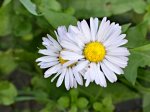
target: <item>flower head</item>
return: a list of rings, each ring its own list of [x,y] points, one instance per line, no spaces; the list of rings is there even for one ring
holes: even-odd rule
[[[83,84],[82,78],[80,73],[75,69],[76,60],[70,61],[63,58],[60,55],[62,51],[65,51],[63,47],[60,44],[63,38],[65,41],[65,37],[66,29],[67,28],[63,27],[64,26],[58,28],[56,34],[58,42],[49,35],[46,36],[49,38],[43,37],[43,41],[42,44],[47,48],[45,49],[41,49],[40,48],[39,53],[45,55],[37,59],[36,62],[40,62],[37,64],[43,69],[48,68],[48,70],[43,74],[45,74],[44,77],[47,78],[54,74],[55,74],[51,81],[53,82],[57,77],[59,77],[56,86],[58,87],[62,84],[63,80],[65,82],[65,86],[67,90],[74,87],[76,88],[77,87],[77,83],[81,85]]]
[[[69,26],[68,33],[66,33],[67,39],[63,40],[61,44],[65,50],[61,52],[61,57],[66,60],[77,62],[76,69],[80,71],[86,80],[86,81],[85,85],[88,86],[90,82],[96,81],[95,82],[95,83],[102,86],[103,87],[107,87],[106,78],[112,83],[118,80],[117,79],[116,73],[117,74],[119,75],[124,73],[122,69],[126,67],[127,65],[128,57],[130,54],[127,48],[123,47],[122,45],[126,44],[128,42],[125,38],[126,36],[125,34],[121,34],[121,26],[119,26],[119,24],[112,23],[104,17],[100,24],[99,26],[99,22],[98,18],[90,18],[90,28],[88,25],[86,21],[84,20],[80,22],[77,23],[77,26]]]

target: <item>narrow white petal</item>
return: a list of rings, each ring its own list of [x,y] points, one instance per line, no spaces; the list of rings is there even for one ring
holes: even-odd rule
[[[54,47],[58,49],[59,50],[61,50],[61,47],[58,42],[54,39],[48,34],[47,35],[47,36],[52,43],[53,43]]]
[[[81,22],[81,28],[84,35],[87,41],[89,42],[91,37],[90,29],[86,21],[84,20],[82,21]]]
[[[77,83],[74,77],[73,83],[73,87],[76,88],[77,88]]]
[[[58,72],[59,69],[61,69],[61,65],[59,64],[57,65],[56,65],[48,69],[44,74],[44,78],[48,78],[49,77],[53,74],[57,72]]]
[[[95,41],[96,34],[98,29],[97,30],[98,26],[98,19],[97,18],[93,19],[91,16],[90,20],[90,24],[91,32],[91,41]]]
[[[83,69],[88,65],[89,61],[80,61],[80,63],[78,63],[75,67],[75,68],[77,71],[81,71]]]
[[[90,82],[90,79],[88,78],[85,83],[85,87],[89,86]]]
[[[62,51],[61,53],[61,57],[66,60],[76,60],[84,58],[85,57],[81,55],[74,52],[66,51]]]
[[[112,83],[118,80],[117,79],[117,78],[115,74],[113,74],[115,73],[110,70],[109,69],[105,64],[101,63],[100,63],[102,70],[109,81]]]
[[[72,60],[74,61],[68,61],[63,64],[63,67],[67,67],[77,62],[77,60]]]
[[[61,44],[63,48],[73,51],[78,52],[82,50],[76,45],[71,43],[72,42],[62,41]]]
[[[123,74],[123,70],[119,67],[114,64],[113,64],[107,60],[105,59],[104,58],[103,62],[109,69],[117,74]]]
[[[69,74],[69,70],[67,69],[65,77],[65,86],[68,91],[70,88],[70,83]]]
[[[123,60],[122,58],[113,56],[106,56],[105,58],[111,62],[112,63],[113,63],[122,68],[125,68],[127,65],[127,60]]]
[[[66,35],[65,35],[67,32],[67,30],[65,26],[59,26],[57,29],[58,35],[57,39],[61,44],[61,41],[67,39]]]
[[[117,30],[105,41],[103,42],[105,43],[103,43],[105,47],[109,46],[112,42],[117,40],[119,38],[115,38],[117,37],[121,34],[121,30]]]
[[[109,20],[105,22],[107,23],[105,23],[101,32],[98,36],[99,36],[98,41],[103,42],[105,41],[106,37],[106,35],[110,26],[110,21]]]
[[[59,63],[58,61],[55,61],[51,62],[41,62],[40,67],[41,68],[48,68],[55,65]]]
[[[78,84],[83,85],[83,83],[82,76],[76,71],[77,70],[73,68],[72,71],[73,69],[73,73],[75,78],[78,83]]]
[[[74,84],[73,80],[74,82],[74,77],[72,71],[72,69],[70,67],[68,72],[69,74],[69,78],[70,82],[69,80],[70,84],[70,87],[73,88]]]
[[[117,47],[119,48],[110,49],[112,50],[107,50],[107,54],[110,55],[117,56],[115,55],[119,56],[117,55],[122,56],[129,56],[130,54],[127,48],[123,47]]]
[[[59,58],[48,56],[44,56],[39,58],[35,61],[37,62],[41,62],[39,61],[46,62],[57,61],[58,59]]]
[[[90,69],[89,67],[90,71],[90,75],[92,81],[93,79],[94,81],[96,73],[95,72],[95,68],[96,64],[94,63],[90,63]]]
[[[103,73],[102,71],[101,73],[99,62],[96,67],[96,76],[95,81],[96,83],[101,85],[102,87],[106,87],[107,85],[105,77]]]
[[[66,74],[67,69],[65,68],[61,70],[63,71],[62,72],[58,79],[56,86],[57,87],[59,87],[62,83],[64,79],[64,77]]]
[[[61,70],[59,71],[58,72],[51,80],[52,83],[61,73]]]
[[[52,51],[45,49],[41,49],[41,51],[40,49],[38,53],[46,55],[54,56],[58,56],[58,54]]]

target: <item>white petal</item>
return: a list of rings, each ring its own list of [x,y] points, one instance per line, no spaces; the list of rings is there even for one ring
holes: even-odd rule
[[[89,86],[90,82],[90,79],[88,78],[85,83],[85,87]]]
[[[97,67],[96,71],[97,69],[97,74],[95,80],[96,83],[101,85],[102,87],[106,87],[107,85],[105,77],[103,73],[102,71],[101,73],[100,66],[98,63],[96,67]]]
[[[99,36],[98,41],[103,42],[104,42],[106,38],[105,34],[106,35],[110,26],[110,21],[109,20],[107,21],[106,22],[103,27],[103,28],[99,34],[98,36],[98,38]]]
[[[61,73],[61,70],[59,71],[58,72],[51,80],[52,83]]]
[[[70,83],[69,74],[69,70],[67,69],[65,77],[65,86],[68,91],[70,88]]]
[[[123,47],[117,47],[119,48],[110,49],[112,50],[107,50],[107,54],[110,55],[117,56],[115,55],[119,56],[117,55],[122,56],[129,56],[130,54],[127,48]]]
[[[58,56],[58,54],[53,52],[54,51],[52,51],[45,49],[41,50],[43,49],[39,50],[39,52],[38,53],[46,55],[54,56]]]
[[[77,88],[77,83],[75,79],[75,77],[73,83],[74,88]]]
[[[104,27],[107,19],[108,18],[104,17],[101,22],[100,25],[99,29],[98,30],[96,40],[100,40],[100,35],[101,35],[103,31],[103,27]]]
[[[85,57],[74,52],[66,51],[62,51],[61,53],[61,57],[66,60],[76,60],[84,58]]]
[[[80,63],[78,63],[75,67],[75,68],[77,71],[81,71],[83,69],[87,66],[89,62],[87,61],[80,61]]]
[[[59,69],[61,69],[61,65],[59,64],[57,65],[56,65],[48,69],[44,74],[44,78],[48,78],[49,77],[53,74],[57,72],[58,72]]]
[[[73,73],[75,78],[78,83],[78,84],[83,85],[83,81],[81,75],[76,71],[77,70],[73,68]]]
[[[48,56],[44,56],[39,58],[35,61],[37,62],[41,62],[39,61],[46,62],[57,61],[58,59],[59,58]]]
[[[66,70],[68,69],[64,68],[66,69],[62,69],[62,72],[58,79],[56,86],[57,87],[59,87],[62,83],[64,79],[65,74],[66,76]]]
[[[63,39],[64,40],[67,39],[65,34],[67,33],[67,30],[65,26],[59,26],[57,29],[58,34],[57,39],[60,43]]]
[[[73,51],[78,52],[82,50],[76,45],[66,41],[62,41],[61,44],[63,48]]]
[[[91,40],[94,41],[95,41],[96,34],[98,29],[97,30],[98,26],[98,18],[93,19],[91,16],[90,20],[90,24],[91,32]]]
[[[117,79],[117,78],[115,74],[110,70],[108,68],[105,64],[101,63],[100,63],[102,70],[109,81],[112,83],[118,80]]]
[[[106,47],[110,45],[112,42],[117,40],[119,38],[115,38],[117,37],[121,34],[121,30],[117,30],[111,35],[110,36],[106,41],[104,41],[103,45]]]
[[[54,47],[58,49],[59,50],[61,50],[61,47],[56,40],[52,38],[48,33],[47,36],[52,43],[53,43]]]
[[[104,58],[103,62],[109,69],[117,74],[123,74],[124,73],[122,69],[114,64],[113,64],[107,60],[105,59]]]
[[[74,77],[72,71],[72,70],[69,66],[68,74],[69,72],[69,78],[70,82],[69,80],[70,86],[72,89],[74,85],[74,84],[73,80],[74,82]]]
[[[91,35],[89,26],[88,25],[86,21],[84,20],[82,21],[81,22],[81,28],[84,35],[87,41],[90,42]]]
[[[77,60],[72,60],[74,61],[68,61],[63,64],[63,67],[67,67],[77,62]]]
[[[127,60],[124,60],[118,57],[110,56],[106,56],[105,58],[110,61],[110,62],[115,64],[120,67],[125,68],[127,65]]]
[[[58,61],[55,61],[51,62],[41,62],[40,67],[41,68],[48,68],[55,65],[59,63]]]

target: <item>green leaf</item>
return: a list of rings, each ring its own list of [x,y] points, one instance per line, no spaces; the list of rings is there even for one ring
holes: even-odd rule
[[[76,102],[76,101],[78,97],[79,92],[77,90],[73,89],[71,90],[70,91],[71,101],[72,103]]]
[[[66,96],[62,96],[64,97],[60,97],[58,100],[58,104],[63,107],[65,108],[69,107],[70,99]]]
[[[77,112],[78,108],[77,110],[77,107],[74,105],[70,107],[72,108],[68,111],[71,112]]]
[[[127,35],[128,42],[127,45],[129,48],[133,48],[141,46],[146,44],[149,42],[146,40],[147,28],[147,23],[143,22],[145,23],[140,23],[140,24],[134,27],[132,27],[128,30]]]
[[[114,104],[115,102],[115,104],[120,102],[129,100],[139,98],[139,94],[132,89],[133,88],[127,88],[129,87],[124,84],[125,83],[120,82],[116,82],[118,83],[110,84],[106,87],[108,88],[105,88],[102,92],[104,93],[101,93],[105,96],[103,97],[110,97],[110,95]],[[125,80],[127,84],[130,82],[126,81],[122,76],[123,80]],[[118,91],[113,91],[116,90]],[[120,77],[119,79],[121,79]]]
[[[9,105],[15,102],[15,99],[17,95],[17,91],[14,85],[9,82],[5,81],[1,81],[0,84],[0,104],[7,105]]]
[[[5,74],[9,74],[10,73],[15,69],[17,65],[14,58],[12,54],[12,51],[9,51],[5,52],[0,52],[0,60],[1,58],[0,65],[0,71]]]
[[[72,16],[65,13],[52,11],[49,10],[49,11],[44,12],[44,16],[49,23],[55,28],[57,28],[59,26],[63,25],[67,26],[76,24],[77,22],[76,18]]]
[[[141,0],[134,0],[137,1],[131,4],[133,8],[133,9],[135,12],[140,14],[144,13],[147,5],[145,1]]]
[[[30,33],[32,29],[32,25],[29,20],[19,16],[14,16],[12,20],[13,20],[13,29],[12,27],[13,31],[13,34],[16,36],[22,36],[26,35]],[[25,21],[27,22],[24,22]]]
[[[127,23],[129,24],[122,25],[122,31],[123,33],[127,31],[129,28],[131,24],[132,23]]]
[[[38,8],[42,11],[41,12],[49,10],[52,11],[52,10],[55,11],[61,11],[61,6],[59,2],[55,0],[35,0],[33,1],[37,4]]]
[[[11,25],[10,21],[11,15],[10,9],[11,9],[10,5],[5,6],[7,7],[1,7],[0,10],[0,36],[5,36],[11,33]]]
[[[99,111],[101,111],[103,108],[103,104],[99,102],[95,102],[93,105],[94,110]]]
[[[37,10],[37,9],[36,5],[32,2],[30,1],[32,0],[20,0],[20,1],[25,8],[32,14],[37,16],[38,14],[36,10]]]
[[[128,65],[125,69],[125,75],[124,75],[126,79],[132,83],[132,84],[136,84],[135,83],[137,76],[137,71],[138,67],[143,67],[147,65],[150,66],[150,44],[147,45],[133,49],[131,51],[131,55],[129,57],[129,61]]]
[[[64,7],[69,6],[75,9],[76,13],[75,11],[75,16],[79,18],[83,18],[96,17],[101,17],[115,15],[122,14],[129,11],[133,9],[135,11],[138,13],[143,13],[145,9],[146,3],[142,0],[131,0],[133,1],[129,0],[91,0],[93,1],[89,0],[70,0],[62,1],[60,0],[60,1]]]
[[[77,100],[77,104],[78,108],[82,108],[80,109],[86,108],[89,102],[86,98],[82,97]]]
[[[149,112],[150,108],[150,94],[145,94],[143,100],[143,112]]]
[[[4,7],[9,4],[12,0],[4,0],[3,5],[2,3],[2,7]]]

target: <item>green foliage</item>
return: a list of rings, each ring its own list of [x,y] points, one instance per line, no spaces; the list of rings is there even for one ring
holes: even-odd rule
[[[137,75],[137,70],[139,66],[142,67],[146,66],[146,65],[150,66],[150,44],[146,45],[141,47],[135,48],[131,50],[131,56],[129,58],[129,63],[127,67],[125,69],[125,77],[133,84],[135,84],[136,79]]]
[[[0,60],[1,58],[0,67],[0,71],[5,74],[9,74],[10,73],[15,69],[17,65],[13,56],[12,51],[8,51],[6,52],[0,52]]]
[[[150,108],[150,95],[149,94],[145,94],[144,96],[143,103],[143,108],[144,108],[143,112],[149,112]]]
[[[15,98],[17,95],[17,91],[14,85],[6,81],[1,81],[0,84],[0,104],[9,105],[14,103],[15,102]]]
[[[11,30],[10,21],[11,14],[10,16],[11,12],[10,14],[10,7],[12,6],[9,5],[5,7],[1,7],[0,10],[0,21],[1,19],[0,26],[0,36],[5,36],[9,34],[10,34]]]
[[[70,107],[69,106],[69,98],[66,96],[67,97],[63,96],[65,97],[60,97],[58,100],[58,104],[64,108]]]
[[[102,102],[95,102],[93,105],[94,110],[100,112],[104,112],[102,111],[107,112],[113,112],[114,108],[113,103],[112,105],[112,100],[110,96],[107,97],[102,100]]]
[[[88,112],[92,111],[105,112],[113,112],[115,108],[114,104],[133,99],[142,98],[143,102],[143,112],[149,112],[150,102],[149,103],[150,97],[150,69],[149,71],[150,63],[150,0],[4,0],[0,2],[0,81],[0,105],[11,105],[15,106],[17,102],[28,101],[32,100],[42,107],[41,108],[31,109],[27,108],[24,110],[19,110],[20,111],[47,112]],[[128,35],[127,36],[128,44],[126,46],[130,51],[129,61],[128,65],[124,70],[125,74],[118,77],[118,81],[114,84],[110,84],[105,88],[92,84],[88,87],[80,87],[67,91],[63,85],[57,89],[55,80],[52,84],[49,79],[43,79],[43,70],[40,69],[35,62],[35,58],[39,57],[37,53],[39,48],[42,48],[41,44],[42,38],[48,33],[54,36],[54,31],[59,26],[63,25],[67,26],[72,25],[76,25],[78,20],[85,19],[88,21],[90,17],[98,17],[100,21],[103,16],[107,16],[110,20],[120,24],[122,27],[122,32]],[[19,87],[17,91],[15,86]],[[21,71],[21,73],[15,72],[17,71]],[[12,85],[14,81],[16,85]],[[28,83],[26,84],[26,78]],[[13,111],[18,112],[18,110]],[[22,83],[25,83],[23,86]]]
[[[80,98],[79,98],[77,102],[77,106],[82,109],[82,108],[86,108],[88,104],[89,103],[87,99],[83,97],[82,97]]]
[[[20,1],[27,10],[34,15],[38,15],[37,10],[36,12],[37,9],[35,4],[30,1],[32,0],[20,0]]]

